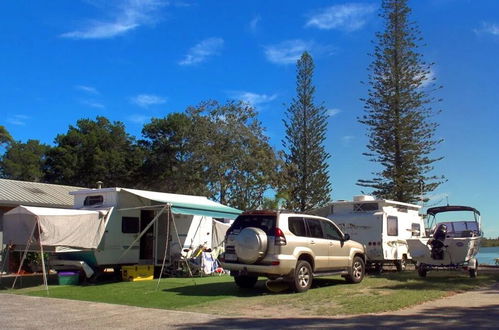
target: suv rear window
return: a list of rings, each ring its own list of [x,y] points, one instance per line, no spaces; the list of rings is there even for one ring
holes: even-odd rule
[[[233,232],[235,230],[241,230],[247,227],[254,227],[262,229],[268,236],[273,236],[275,232],[276,222],[276,215],[240,215],[239,218],[238,216],[229,230],[229,232]]]

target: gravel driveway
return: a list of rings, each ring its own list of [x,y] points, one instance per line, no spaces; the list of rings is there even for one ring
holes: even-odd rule
[[[384,328],[389,327],[422,328],[498,328],[499,322],[499,282],[490,287],[460,294],[426,303],[400,311],[378,314],[345,317],[325,318],[252,318],[227,318],[205,314],[144,308],[109,304],[6,294],[0,294],[0,329],[6,329],[128,329],[166,329],[170,328],[195,329],[267,329],[286,328],[291,329],[314,328]]]

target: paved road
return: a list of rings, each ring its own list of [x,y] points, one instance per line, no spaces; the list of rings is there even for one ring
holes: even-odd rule
[[[0,295],[0,329],[122,329],[167,329],[171,328],[184,329],[267,329],[286,328],[291,329],[314,328],[384,328],[388,327],[421,328],[437,327],[442,328],[499,328],[499,282],[493,286],[488,288],[455,295],[396,312],[360,316],[331,318],[276,318],[270,319],[226,318],[204,314],[143,308],[108,304],[3,294]]]

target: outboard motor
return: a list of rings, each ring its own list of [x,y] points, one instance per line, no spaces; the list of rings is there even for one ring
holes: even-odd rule
[[[444,224],[440,224],[436,229],[433,235],[433,239],[429,243],[431,247],[431,258],[437,260],[443,260],[444,258],[444,246],[445,248],[444,242],[446,237],[447,231],[447,226]]]

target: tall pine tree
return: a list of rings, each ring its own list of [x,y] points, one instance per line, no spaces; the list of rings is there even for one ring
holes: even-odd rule
[[[327,115],[325,107],[314,105],[314,98],[315,88],[312,82],[314,67],[313,58],[305,51],[297,63],[297,85],[296,89],[297,95],[286,112],[284,123],[286,130],[286,135],[283,141],[285,162],[284,170],[283,191],[287,193],[288,199],[286,207],[294,210],[305,211],[322,206],[330,200],[331,186],[329,180],[327,160],[331,157],[325,150],[324,144],[327,126]]]
[[[381,16],[385,22],[385,31],[376,34],[377,40],[373,55],[374,59],[370,67],[368,96],[364,101],[365,114],[358,120],[367,126],[369,141],[367,147],[369,152],[363,153],[372,161],[381,165],[381,171],[372,173],[374,178],[367,180],[359,180],[357,185],[374,188],[373,194],[379,197],[404,202],[417,202],[421,193],[431,192],[443,182],[443,177],[432,176],[433,164],[442,158],[434,158],[432,155],[441,140],[434,138],[438,124],[432,120],[433,113],[430,104],[436,100],[428,95],[437,89],[431,74],[431,64],[424,62],[421,54],[417,51],[421,40],[420,33],[415,23],[409,21],[410,10],[406,0],[383,0]]]

